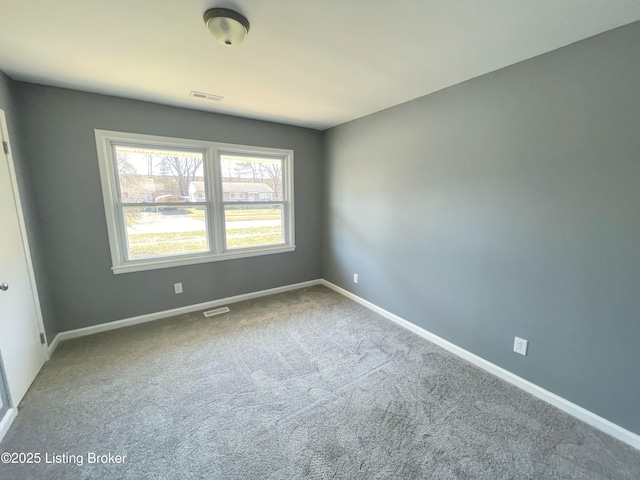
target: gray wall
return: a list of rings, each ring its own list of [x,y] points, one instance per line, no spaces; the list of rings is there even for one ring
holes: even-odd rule
[[[40,226],[43,243],[46,247],[46,272],[54,288],[52,297],[54,312],[60,331],[64,331],[240,294],[320,278],[320,242],[322,134],[313,130],[171,107],[119,98],[23,83],[18,83],[17,94],[25,137],[24,150],[29,159],[32,176],[34,200],[40,214]],[[94,128],[289,149],[295,150],[296,252],[115,275],[110,270],[111,264],[94,135]],[[175,282],[183,282],[184,293],[176,296],[172,289]]]
[[[640,22],[604,34],[382,112],[333,128],[326,133],[326,182],[323,277],[328,280],[516,374],[634,432],[640,433],[640,220]],[[512,352],[514,335],[530,340],[529,356],[525,358]],[[353,272],[361,274],[358,286],[351,282]]]

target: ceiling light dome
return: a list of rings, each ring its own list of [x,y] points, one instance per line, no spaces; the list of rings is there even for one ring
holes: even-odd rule
[[[249,22],[244,16],[232,10],[223,8],[215,8],[207,10],[204,14],[204,20],[207,27],[215,39],[220,43],[227,46],[236,46],[242,43],[249,30]]]

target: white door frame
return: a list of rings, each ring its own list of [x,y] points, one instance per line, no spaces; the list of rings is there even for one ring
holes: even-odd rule
[[[48,342],[41,309],[33,265],[31,252],[29,246],[19,187],[18,185],[12,153],[12,149],[4,110],[0,109],[0,127],[3,139],[7,142],[9,152],[6,156],[9,173],[16,209],[22,242],[24,249],[29,279],[32,289],[33,299],[36,315],[37,326],[40,331],[45,337],[45,343],[41,345],[45,353],[45,361],[49,359]],[[7,391],[10,407],[17,407],[13,402],[11,392],[7,386]],[[0,148],[3,148],[1,144]]]

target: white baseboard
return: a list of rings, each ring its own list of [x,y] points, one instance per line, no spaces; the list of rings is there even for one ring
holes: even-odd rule
[[[49,354],[51,355],[62,341],[143,323],[192,312],[216,307],[256,298],[290,291],[321,284],[321,279],[308,281],[274,288],[220,299],[202,303],[133,317],[73,330],[60,332],[55,336],[49,347]]]
[[[52,341],[48,346],[48,351],[49,359],[51,356],[58,346],[60,342],[60,334],[56,334]]]
[[[17,410],[14,408],[9,408],[0,422],[0,442],[2,440],[12,424],[17,415]]]
[[[599,430],[640,450],[640,436],[565,399],[526,380],[472,353],[374,304],[332,283],[322,279],[321,284],[351,299],[403,327],[441,347],[480,368],[554,406]]]

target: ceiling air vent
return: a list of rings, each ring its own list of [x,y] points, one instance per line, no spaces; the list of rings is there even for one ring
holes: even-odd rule
[[[223,96],[216,95],[204,93],[203,92],[191,91],[189,95],[195,98],[207,100],[212,101],[219,101],[223,100]]]

